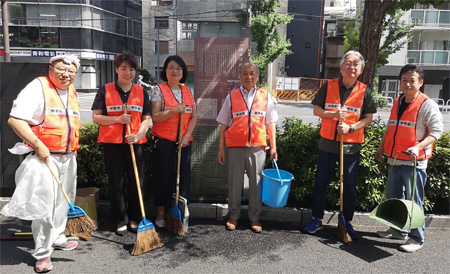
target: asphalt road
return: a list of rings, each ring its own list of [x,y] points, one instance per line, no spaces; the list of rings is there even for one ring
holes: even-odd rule
[[[303,101],[279,100],[277,106],[277,110],[280,118],[277,123],[279,126],[284,121],[284,117],[290,117],[294,116],[299,118],[305,123],[319,124],[319,118],[313,115],[313,105],[308,101]],[[91,108],[95,93],[79,93],[79,97],[81,108],[81,114],[82,122],[92,122],[92,113]],[[383,120],[381,121],[387,122],[390,112],[390,108],[379,108],[374,116],[374,120],[379,117]],[[450,110],[443,113],[444,127],[444,131],[450,131]]]
[[[449,273],[450,265],[450,228],[438,229],[432,228],[426,229],[426,242],[423,249],[411,254],[403,253],[396,249],[402,241],[379,239],[374,232],[381,227],[367,226],[360,226],[356,228],[362,238],[348,247],[337,241],[335,226],[327,225],[324,230],[310,236],[300,233],[300,223],[263,222],[264,231],[260,234],[255,234],[248,229],[248,220],[241,220],[236,231],[230,232],[225,230],[223,221],[212,219],[191,219],[188,233],[183,237],[175,237],[164,229],[158,229],[159,236],[165,245],[163,247],[138,256],[131,256],[128,252],[135,242],[135,234],[129,233],[123,237],[116,236],[113,231],[114,226],[106,219],[102,219],[98,231],[94,232],[91,241],[82,241],[77,249],[72,251],[55,251],[52,256],[53,268],[52,273],[220,273],[228,274],[233,273]],[[35,261],[30,254],[33,248],[33,241],[0,241],[0,273],[32,273]],[[0,216],[2,238],[16,231],[30,231],[30,222]]]

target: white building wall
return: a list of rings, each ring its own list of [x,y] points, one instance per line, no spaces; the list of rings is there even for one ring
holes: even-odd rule
[[[424,93],[428,95],[431,98],[439,98],[440,92],[442,88],[442,85],[435,85],[429,84],[424,86]]]

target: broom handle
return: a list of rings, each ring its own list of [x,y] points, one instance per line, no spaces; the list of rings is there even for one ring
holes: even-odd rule
[[[140,184],[139,175],[137,168],[133,144],[129,144],[131,153],[133,166],[134,170],[137,188],[141,212],[143,219],[145,216],[145,211],[143,201]],[[130,130],[130,124],[126,124],[126,131],[127,135],[129,135],[131,131]],[[124,113],[127,114],[127,109],[126,104],[123,105],[124,111]]]
[[[46,162],[46,164],[53,176],[57,183],[65,198],[69,204],[70,206],[71,204],[71,202],[68,196],[62,187],[62,186],[59,180],[53,170],[50,166],[49,163]],[[71,207],[72,209],[72,206]]]
[[[176,193],[176,198],[175,203],[178,204],[179,196],[179,188],[180,174],[181,156],[181,152],[182,148],[180,147],[178,150],[177,169],[177,174]],[[183,113],[180,114],[179,131],[179,145],[181,145],[182,139],[182,133],[183,117]]]
[[[341,134],[340,137],[340,210],[342,213],[343,209],[343,181],[344,167],[343,163],[344,159],[343,146],[343,134]],[[342,118],[341,120],[341,124],[343,122]]]

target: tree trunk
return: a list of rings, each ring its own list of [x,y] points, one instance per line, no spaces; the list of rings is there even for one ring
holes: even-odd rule
[[[366,0],[364,3],[364,13],[359,42],[358,49],[365,59],[366,63],[365,68],[359,79],[362,82],[366,84],[370,87],[372,87],[373,82],[377,67],[377,62],[379,54],[380,44],[382,33],[382,24],[386,15],[386,11],[395,5],[395,0],[388,0],[380,1]]]

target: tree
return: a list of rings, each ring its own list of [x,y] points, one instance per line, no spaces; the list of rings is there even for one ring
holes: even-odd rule
[[[406,44],[412,40],[411,28],[415,25],[408,24],[400,18],[404,15],[404,12],[398,12],[393,15],[386,16],[382,25],[382,31],[385,35],[385,39],[379,49],[379,55],[377,61],[376,68],[384,65],[388,63],[387,58],[392,54],[398,51]],[[344,28],[345,29],[344,44],[344,50],[347,51],[358,48],[360,31],[361,31],[361,17],[356,19],[348,20]]]
[[[361,81],[371,87],[374,79],[378,57],[380,53],[380,43],[382,35],[383,23],[387,15],[394,15],[397,10],[408,10],[414,7],[415,4],[432,5],[437,8],[448,0],[422,0],[400,1],[394,0],[374,1],[370,0],[364,2],[363,22],[362,22],[358,48],[359,52],[363,55],[366,60],[366,66],[363,73],[360,77],[360,81]]]
[[[252,16],[251,23],[251,33],[253,41],[256,43],[256,47],[255,52],[252,52],[251,57],[252,61],[260,68],[260,78],[263,78],[267,76],[267,66],[282,54],[290,54],[293,52],[288,49],[291,45],[290,41],[284,38],[279,32],[279,27],[288,24],[294,17],[290,15],[280,13],[276,10],[281,7],[280,0],[257,0],[252,2],[251,12]]]

